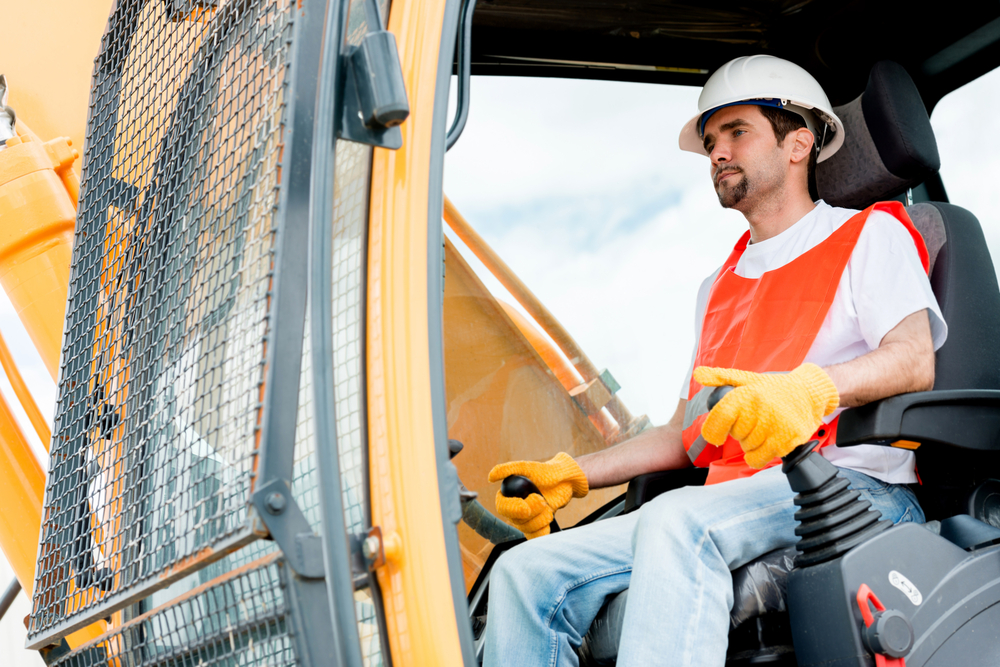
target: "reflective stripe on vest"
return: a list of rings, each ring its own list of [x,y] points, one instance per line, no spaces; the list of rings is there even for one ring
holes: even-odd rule
[[[923,240],[899,202],[880,202],[853,216],[823,241],[782,267],[766,272],[758,279],[743,278],[733,272],[749,241],[749,231],[743,235],[717,275],[710,291],[694,366],[733,368],[757,372],[787,372],[802,364],[824,321],[835,296],[842,276],[866,221],[872,210],[880,210],[894,216],[911,234],[925,271],[928,267],[928,254]],[[683,435],[685,449],[694,465],[710,469],[706,485],[757,473],[746,464],[739,443],[731,437],[721,446],[710,445],[701,436],[701,427],[707,415],[707,399],[713,388],[700,386],[692,377],[689,388]],[[813,437],[821,440],[821,447],[835,443],[836,423],[835,419],[831,424],[821,426]],[[777,458],[768,467],[781,463]]]

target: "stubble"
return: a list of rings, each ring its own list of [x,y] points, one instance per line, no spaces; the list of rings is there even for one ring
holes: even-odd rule
[[[723,208],[732,208],[744,200],[750,192],[750,186],[749,179],[745,172],[736,172],[742,174],[738,177],[738,182],[727,187],[717,187],[717,195],[720,203]]]

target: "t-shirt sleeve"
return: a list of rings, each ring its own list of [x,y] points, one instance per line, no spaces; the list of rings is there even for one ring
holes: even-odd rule
[[[932,336],[935,350],[940,349],[947,337],[947,327],[914,243],[909,231],[890,214],[880,211],[873,211],[865,225],[848,264],[853,298],[862,335],[871,349],[877,349],[884,336],[908,316],[923,309],[928,311]]]
[[[680,393],[680,400],[687,400],[691,378],[693,374],[695,360],[697,353],[703,323],[708,301],[709,293],[717,275],[718,276],[719,268],[702,282],[698,292],[694,317],[694,330],[695,338],[690,361],[689,368],[684,378]]]

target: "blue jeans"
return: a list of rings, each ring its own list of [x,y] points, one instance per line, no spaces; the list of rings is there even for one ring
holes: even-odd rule
[[[484,667],[570,666],[579,664],[575,651],[607,597],[629,588],[618,660],[619,667],[662,665],[721,667],[725,662],[733,591],[731,571],[765,553],[795,544],[794,495],[779,468],[771,468],[751,477],[704,487],[687,487],[661,495],[632,513],[537,539],[512,549],[498,560],[491,572]],[[842,468],[842,472],[883,517],[896,523],[925,520],[913,493],[905,486],[887,484],[858,472]]]

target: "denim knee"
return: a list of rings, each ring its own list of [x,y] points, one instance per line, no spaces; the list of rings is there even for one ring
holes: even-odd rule
[[[537,583],[551,578],[553,562],[558,556],[549,552],[546,544],[542,543],[545,538],[540,538],[518,545],[502,554],[491,569],[490,580],[492,589],[496,583],[511,589],[517,589],[519,595],[531,597],[533,590],[538,588]]]
[[[839,472],[851,482],[851,488],[858,491],[864,499],[872,503],[872,508],[879,511],[883,518],[895,524],[911,522],[921,523],[925,522],[925,516],[913,491],[905,484],[888,483],[855,470],[843,468]]]
[[[536,559],[521,556],[531,551],[531,543],[527,542],[509,550],[501,555],[491,570],[490,579],[494,583],[498,580],[520,580],[531,568],[532,564]]]
[[[638,522],[636,528],[636,536],[680,530],[682,535],[690,536],[706,528],[704,524],[705,516],[697,497],[700,487],[683,487],[662,494],[640,508]]]

